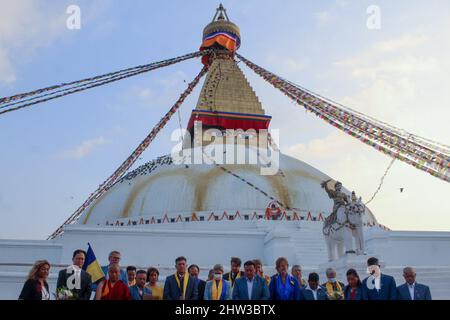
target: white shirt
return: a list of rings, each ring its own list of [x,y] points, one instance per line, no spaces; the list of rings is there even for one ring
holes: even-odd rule
[[[415,283],[411,284],[413,285],[407,284],[411,298],[411,300],[414,300],[414,295]]]
[[[42,292],[41,290],[42,300],[50,300],[50,295],[45,286],[42,286]]]
[[[314,291],[308,284],[306,288],[306,289],[312,291],[314,299],[315,300],[317,300],[317,294],[318,286]]]
[[[247,280],[248,296],[251,301],[252,298],[252,292],[254,279],[253,277],[250,281],[247,277],[246,280]]]
[[[374,285],[376,290],[380,290],[381,288],[381,272],[380,275],[378,277],[374,276]]]

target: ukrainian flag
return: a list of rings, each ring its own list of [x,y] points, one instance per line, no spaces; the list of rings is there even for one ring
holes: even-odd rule
[[[105,277],[105,275],[96,257],[90,244],[88,242],[88,248],[85,260],[85,262],[82,269],[89,273],[91,276],[93,284],[94,283],[100,279]]]

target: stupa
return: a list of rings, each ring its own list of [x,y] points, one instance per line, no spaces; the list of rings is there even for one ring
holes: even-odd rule
[[[327,251],[322,230],[324,221],[333,208],[333,202],[321,186],[322,182],[333,178],[302,161],[280,153],[270,138],[255,146],[250,143],[252,138],[259,138],[261,130],[269,130],[271,116],[267,114],[234,57],[241,44],[239,27],[228,19],[225,9],[221,5],[213,19],[204,29],[201,49],[213,49],[201,62],[210,66],[196,105],[188,122],[181,152],[185,155],[201,154],[203,161],[180,162],[174,154],[164,155],[135,169],[118,181],[102,196],[85,209],[77,223],[65,226],[63,233],[55,239],[30,241],[0,240],[0,298],[16,299],[31,264],[36,260],[46,258],[53,264],[50,285],[54,287],[58,269],[70,263],[73,251],[90,243],[98,259],[106,265],[109,251],[116,250],[121,252],[123,266],[131,264],[143,268],[156,265],[161,271],[160,280],[173,271],[174,258],[182,255],[201,267],[201,277],[205,278],[208,271],[216,262],[228,267],[231,256],[240,257],[243,261],[257,258],[262,259],[266,273],[271,274],[277,257],[284,256],[292,264],[301,264],[305,273],[315,270],[324,275],[317,267],[327,261]],[[435,296],[450,298],[450,290],[431,282],[435,273],[450,280],[450,256],[446,248],[450,242],[450,234],[434,232],[392,231],[380,224],[367,207],[363,215],[364,233],[367,254],[379,256],[392,274],[401,282],[401,266],[414,265],[430,287]],[[258,159],[263,155],[277,164],[274,174],[260,174],[265,165],[257,162],[231,163],[205,160],[205,146],[223,144],[224,156],[232,150],[245,150],[245,159]],[[224,143],[222,138],[230,137],[229,131],[242,129]],[[207,133],[196,140],[195,130]],[[350,190],[343,188],[343,192],[350,194]]]

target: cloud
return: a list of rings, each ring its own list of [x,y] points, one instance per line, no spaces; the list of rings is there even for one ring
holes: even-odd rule
[[[12,83],[16,81],[16,76],[14,67],[9,57],[7,51],[2,48],[0,48],[0,81],[8,84]]]
[[[57,3],[52,1],[30,0],[16,0],[12,1],[2,1],[0,13],[0,83],[10,84],[16,81],[16,67],[19,61],[22,63],[33,58],[38,50],[51,45],[60,38],[69,34],[74,34],[74,32],[67,29],[66,21],[69,16],[66,12],[67,7],[74,3],[61,1]],[[98,18],[101,13],[109,8],[110,1],[96,1],[91,4],[81,6],[82,27]]]
[[[331,22],[335,20],[335,17],[328,11],[322,11],[314,14],[314,17],[316,21],[316,25],[319,27],[324,27],[328,26]]]
[[[336,61],[333,65],[336,67],[357,68],[363,65],[372,64],[377,64],[380,60],[385,58],[387,54],[393,55],[395,53],[404,55],[412,50],[419,48],[424,44],[430,40],[430,38],[422,34],[404,34],[402,36],[376,42],[359,54],[348,58]],[[405,66],[405,62],[399,61],[394,62],[399,62]],[[426,57],[420,59],[427,61]],[[411,63],[411,61],[407,61],[406,63]],[[410,55],[409,59],[413,59]]]
[[[380,53],[385,53],[392,52],[418,46],[426,43],[428,39],[425,35],[412,35],[408,34],[401,37],[384,41],[377,42],[373,45],[373,49]]]
[[[105,144],[108,141],[102,136],[96,138],[88,140],[83,141],[81,144],[73,148],[67,150],[63,152],[63,157],[70,159],[80,159],[85,157],[92,153],[93,150],[97,147]]]
[[[65,21],[65,11],[59,6],[52,6],[48,3],[44,3],[36,0],[18,0],[16,1],[6,1],[2,2],[0,13],[0,41],[1,45],[0,58],[0,81],[9,84],[16,80],[15,59],[23,60],[33,54],[36,49],[49,45],[66,30]]]
[[[450,37],[450,28],[437,34],[435,30],[428,30],[429,37],[413,33],[368,45],[361,53],[335,63],[332,71],[339,75],[338,80],[327,78],[326,81],[338,81],[349,86],[348,91],[340,96],[334,91],[336,100],[363,113],[413,133],[442,143],[449,144],[448,120],[450,116],[450,93],[446,84],[450,71],[449,44],[440,40],[446,35]],[[450,190],[449,184],[397,160],[388,173],[379,193],[369,206],[380,222],[394,229],[403,230],[441,230],[448,229],[448,212],[450,212],[450,201],[445,201]],[[378,187],[381,178],[390,162],[390,158],[344,133],[333,128],[331,133],[318,133],[308,142],[288,146],[283,151],[316,167],[332,177],[343,182],[344,186],[362,196],[364,201],[368,201]],[[346,87],[338,84],[339,91]]]
[[[397,160],[388,172],[379,192],[368,206],[375,215],[379,222],[397,230],[443,230],[448,229],[448,212],[450,212],[450,202],[445,200],[450,190],[448,183],[439,180],[402,162]],[[283,152],[310,164],[337,180],[341,181],[348,190],[353,190],[366,202],[373,196],[392,159],[338,130],[335,130],[330,134],[303,144],[293,145],[283,150]],[[399,188],[403,188],[402,193]]]

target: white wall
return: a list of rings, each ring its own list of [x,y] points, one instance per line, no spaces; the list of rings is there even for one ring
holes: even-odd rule
[[[217,263],[228,265],[231,256],[237,256],[244,260],[263,256],[265,232],[246,230],[239,231],[199,230],[154,229],[154,230],[121,227],[117,228],[103,228],[70,226],[66,231],[61,241],[64,245],[64,250],[62,260],[70,263],[72,256],[72,251],[78,248],[87,248],[87,241],[91,244],[98,260],[102,264],[106,264],[109,252],[115,250],[122,252],[122,265],[130,264],[144,266],[156,265],[172,266],[176,257],[185,255],[189,263],[193,263],[210,268]]]
[[[60,264],[61,260],[61,257],[63,249],[63,245],[52,241],[38,240],[0,240],[0,263],[33,263],[37,260],[45,259],[52,263]]]
[[[434,267],[439,266],[441,267],[450,266],[450,232],[407,231],[390,231],[386,233],[381,233],[374,230],[369,230],[366,235],[366,244],[368,253],[377,255],[390,267],[398,267],[410,265],[413,266]]]

